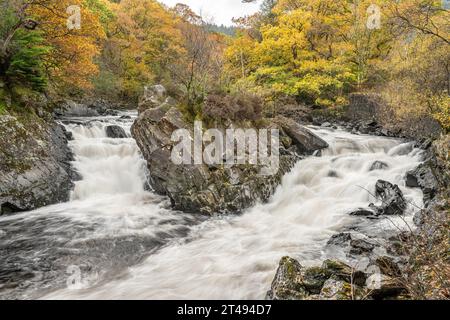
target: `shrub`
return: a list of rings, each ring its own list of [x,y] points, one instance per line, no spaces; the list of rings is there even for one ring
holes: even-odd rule
[[[226,95],[222,94],[212,94],[208,95],[205,101],[202,112],[204,117],[216,120],[223,120],[242,121],[246,120],[255,121],[261,119],[262,113],[262,101],[258,96],[240,91],[239,93]]]

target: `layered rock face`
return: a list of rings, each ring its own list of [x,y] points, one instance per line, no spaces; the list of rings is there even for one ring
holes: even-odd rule
[[[67,133],[63,127],[52,121],[46,121],[34,115],[30,115],[25,119],[21,119],[8,115],[0,116],[0,214],[5,214],[35,209],[44,206],[68,200],[70,191],[72,187],[70,162],[72,158],[72,154],[67,144]]]
[[[193,124],[187,123],[178,109],[170,102],[170,98],[165,97],[165,91],[160,86],[146,90],[151,94],[140,103],[140,114],[132,128],[132,134],[148,164],[150,184],[157,193],[169,196],[175,209],[206,214],[231,212],[235,213],[251,206],[258,201],[267,201],[280,183],[283,176],[292,168],[299,158],[298,150],[312,152],[328,147],[327,143],[305,128],[295,126],[291,123],[286,125],[289,129],[288,133],[274,122],[270,122],[268,128],[280,128],[279,170],[272,175],[259,175],[261,166],[248,164],[232,165],[183,164],[178,165],[173,162],[171,158],[173,146],[178,143],[171,140],[173,132],[178,129],[187,129],[190,133],[194,131]],[[160,106],[155,107],[158,102]]]

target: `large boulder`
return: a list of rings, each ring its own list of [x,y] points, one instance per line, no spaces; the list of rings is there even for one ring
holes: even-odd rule
[[[306,154],[329,146],[325,142],[305,128],[300,126],[295,126],[289,121],[289,132],[283,130],[286,126],[281,127],[275,122],[268,120],[265,127],[269,129],[279,129],[280,135],[280,149],[275,151],[279,153],[279,170],[269,175],[260,174],[262,168],[260,164],[256,165],[242,164],[237,165],[223,164],[214,165],[200,164],[175,164],[172,160],[172,151],[177,142],[172,141],[172,134],[179,129],[187,130],[193,138],[194,125],[187,122],[177,107],[172,107],[165,102],[168,98],[163,90],[149,89],[148,97],[141,99],[150,103],[149,108],[143,110],[132,127],[132,134],[148,164],[150,184],[157,193],[169,196],[175,209],[187,212],[210,214],[219,212],[226,213],[236,213],[257,203],[255,202],[268,200],[280,183],[283,176],[292,168],[299,158],[292,145],[294,143],[302,147]],[[226,129],[233,128],[232,124],[228,127],[217,128],[225,135]],[[161,103],[159,107],[153,107],[157,103]],[[250,126],[246,129],[256,129]]]
[[[316,151],[328,148],[328,143],[306,128],[299,124],[293,120],[283,116],[279,116],[273,121],[280,126],[293,141],[301,153],[307,154],[311,154]]]
[[[297,260],[287,257],[282,257],[270,290],[267,294],[266,299],[271,300],[304,300],[312,293],[307,291],[303,281],[302,273],[304,269]],[[322,284],[326,281],[326,278]]]
[[[169,196],[175,209],[187,212],[198,212],[206,214],[211,214],[215,212],[237,212],[249,207],[259,201],[266,201],[273,193],[281,181],[282,176],[291,169],[298,159],[297,155],[283,148],[280,152],[279,170],[274,174],[269,176],[259,175],[259,166],[239,165],[234,166],[220,165],[201,165],[187,164],[177,165],[171,160],[172,149],[175,143],[171,141],[172,133],[178,129],[188,129],[191,133],[194,127],[185,121],[180,111],[175,107],[168,109],[166,105],[144,111],[135,122],[132,128],[132,133],[148,165],[151,185],[157,193]]]
[[[0,174],[0,214],[11,213],[35,209],[44,206],[68,200],[70,191],[72,187],[72,174],[70,162],[74,159],[68,144],[66,131],[63,127],[51,121],[46,121],[31,114],[25,118],[18,118],[8,115],[0,116]]]
[[[437,193],[439,187],[438,182],[431,168],[429,163],[425,163],[420,165],[416,168],[408,172],[407,173],[405,178],[406,180],[406,186],[413,188],[421,188],[423,192],[424,198],[424,202],[427,206],[431,200],[433,200]]]
[[[117,125],[106,126],[106,131],[107,137],[116,139],[120,139],[127,138],[127,135],[124,129],[121,127]]]

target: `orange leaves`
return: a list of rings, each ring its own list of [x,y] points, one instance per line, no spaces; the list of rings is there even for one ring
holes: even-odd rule
[[[105,38],[104,30],[101,25],[98,16],[91,11],[87,6],[85,0],[62,0],[58,1],[46,0],[32,3],[28,10],[29,15],[35,17],[39,24],[39,29],[43,31],[46,43],[53,48],[46,60],[48,71],[58,85],[63,84],[83,88],[90,88],[90,83],[89,78],[97,72],[97,68],[93,61],[95,56],[99,54],[100,50],[100,41]],[[67,20],[69,16],[66,12],[67,8],[72,5],[80,6],[81,10],[81,29],[68,30],[67,26]]]

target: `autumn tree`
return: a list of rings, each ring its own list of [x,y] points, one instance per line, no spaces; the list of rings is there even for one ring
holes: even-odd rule
[[[8,0],[3,3],[2,15],[6,18],[1,21],[1,75],[5,80],[8,86],[28,86],[35,90],[45,90],[47,83],[47,79],[51,79],[52,88],[72,87],[79,88],[87,88],[90,84],[89,78],[98,70],[92,60],[99,51],[98,40],[103,37],[103,30],[96,15],[91,12],[84,0],[64,0],[60,1],[40,0]],[[68,29],[67,24],[68,17],[67,8],[71,5],[80,6],[83,19],[82,29]]]
[[[198,110],[206,97],[207,93],[220,87],[221,83],[223,62],[223,52],[225,45],[224,35],[209,32],[206,24],[200,17],[196,15],[186,5],[176,5],[175,12],[180,19],[178,26],[182,33],[183,58],[170,66],[172,79],[180,86],[183,92],[187,109],[192,114],[198,113]]]
[[[101,61],[102,67],[102,76],[96,79],[96,84],[101,87],[104,92],[113,95],[117,94],[123,99],[130,99],[135,100],[142,92],[144,85],[154,82],[168,82],[169,75],[168,66],[179,59],[182,48],[181,32],[177,27],[177,19],[168,10],[155,0],[145,0],[141,1],[131,0],[123,0],[118,3],[110,3],[110,9],[116,16],[108,23],[108,39],[104,44]]]

